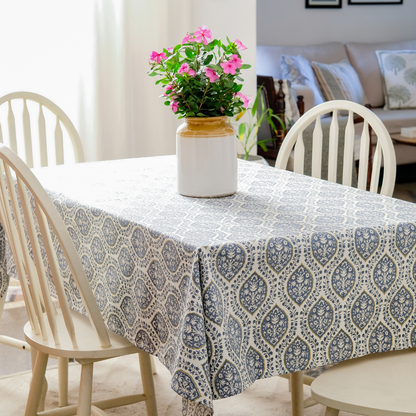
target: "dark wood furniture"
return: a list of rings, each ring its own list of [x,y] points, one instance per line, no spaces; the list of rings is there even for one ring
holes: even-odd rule
[[[257,88],[263,87],[265,93],[263,95],[267,107],[271,108],[274,114],[281,118],[285,125],[284,129],[279,123],[276,123],[276,130],[274,130],[269,126],[263,126],[263,134],[269,134],[270,138],[274,139],[273,141],[266,143],[267,151],[265,151],[258,145],[257,154],[271,160],[275,160],[279,151],[282,142],[290,126],[285,117],[285,95],[283,92],[282,87],[283,81],[279,79],[279,89],[276,91],[274,80],[272,76],[267,76],[257,75]],[[298,96],[297,104],[300,114],[303,115],[304,109],[303,95]]]

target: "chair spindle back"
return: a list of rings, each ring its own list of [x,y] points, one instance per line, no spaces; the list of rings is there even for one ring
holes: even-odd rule
[[[0,98],[0,105],[7,103],[7,119],[8,145],[14,152],[18,154],[20,150],[24,149],[25,160],[27,165],[31,168],[35,167],[34,160],[34,155],[39,155],[40,163],[41,167],[48,165],[49,156],[48,147],[48,142],[54,151],[54,156],[52,159],[56,165],[62,164],[66,161],[64,139],[63,126],[69,136],[73,150],[75,162],[84,162],[84,157],[81,142],[78,133],[70,119],[58,106],[48,99],[38,94],[23,91],[9,94]],[[23,143],[21,147],[20,144],[16,126],[16,119],[12,103],[16,103],[21,100],[23,106],[22,113],[22,137]],[[53,138],[53,147],[52,140],[48,141],[47,129],[48,123],[45,117],[44,108],[50,111],[55,116]],[[28,100],[39,104],[38,117],[35,123],[35,116],[31,119]],[[37,135],[38,139],[36,152],[33,146],[36,142],[32,136],[32,124],[37,124]],[[0,122],[0,143],[4,143],[1,121]]]
[[[66,329],[74,348],[77,348],[77,340],[73,322],[60,270],[56,251],[59,246],[79,291],[92,326],[95,330],[103,348],[111,345],[104,323],[74,244],[57,210],[44,189],[27,165],[8,147],[0,144],[0,220],[5,230],[19,276],[32,330],[37,334],[41,334],[44,340],[48,340],[48,332],[50,332],[56,345],[60,343],[60,335],[57,330],[56,317],[58,313],[62,313]],[[59,308],[57,308],[50,292],[55,290]],[[52,278],[53,284],[49,283],[48,275]]]
[[[285,169],[292,151],[294,151],[294,172],[304,174],[305,146],[303,136],[303,132],[310,124],[315,123],[312,135],[312,177],[321,178],[322,166],[323,133],[321,119],[324,114],[332,113],[332,118],[329,129],[328,166],[328,180],[335,183],[337,178],[339,143],[339,115],[342,110],[348,110],[348,118],[346,123],[344,145],[342,184],[351,186],[352,182],[354,162],[354,142],[355,138],[354,113],[364,119],[364,124],[360,140],[360,144],[357,187],[366,191],[369,168],[369,156],[370,142],[369,125],[377,138],[377,142],[373,156],[369,191],[374,193],[378,191],[381,165],[384,163],[385,172],[380,193],[383,195],[392,196],[395,182],[396,163],[394,150],[390,135],[382,122],[372,111],[361,105],[348,101],[336,100],[323,103],[313,108],[306,113],[295,123],[282,143],[276,162],[276,168]]]

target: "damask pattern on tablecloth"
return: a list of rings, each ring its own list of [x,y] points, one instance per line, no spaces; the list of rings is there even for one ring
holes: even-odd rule
[[[257,379],[310,368],[375,352],[416,347],[416,317],[414,313],[416,286],[416,208],[413,204],[246,162],[239,162],[238,192],[232,196],[216,199],[185,198],[177,194],[175,187],[175,159],[170,157],[81,164],[69,172],[57,167],[52,175],[39,176],[58,208],[76,244],[101,311],[108,327],[160,359],[172,373],[171,387],[184,398],[183,415],[212,415],[213,400],[232,396],[246,389]],[[82,311],[79,295],[72,284],[67,266],[64,261],[60,265],[65,278],[65,289],[73,307]]]
[[[0,298],[1,300],[6,294],[8,288],[9,282],[9,274],[7,270],[6,257],[6,252],[5,231],[0,223]]]

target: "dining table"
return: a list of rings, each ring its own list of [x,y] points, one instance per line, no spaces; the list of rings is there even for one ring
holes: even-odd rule
[[[416,316],[414,312],[416,287],[416,204],[243,160],[238,160],[238,188],[235,194],[219,198],[194,198],[182,196],[176,190],[176,156],[160,156],[55,166],[33,170],[53,201],[63,220],[81,258],[88,279],[107,327],[159,359],[171,373],[170,386],[182,399],[182,416],[205,416],[214,414],[214,401],[239,394],[259,379],[293,373],[374,353],[416,347]],[[70,274],[65,274],[65,289],[72,308],[83,311],[80,295]],[[63,272],[68,266],[63,259],[59,264]],[[303,407],[294,412],[301,416]],[[7,279],[3,279],[3,295]]]

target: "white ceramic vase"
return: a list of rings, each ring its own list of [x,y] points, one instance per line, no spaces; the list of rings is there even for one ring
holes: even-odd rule
[[[197,117],[185,118],[183,123],[177,130],[176,152],[177,156],[177,180],[178,192],[182,195],[192,197],[220,197],[230,195],[237,191],[237,160],[236,137],[233,127],[228,122],[228,117],[219,117],[201,118]]]

